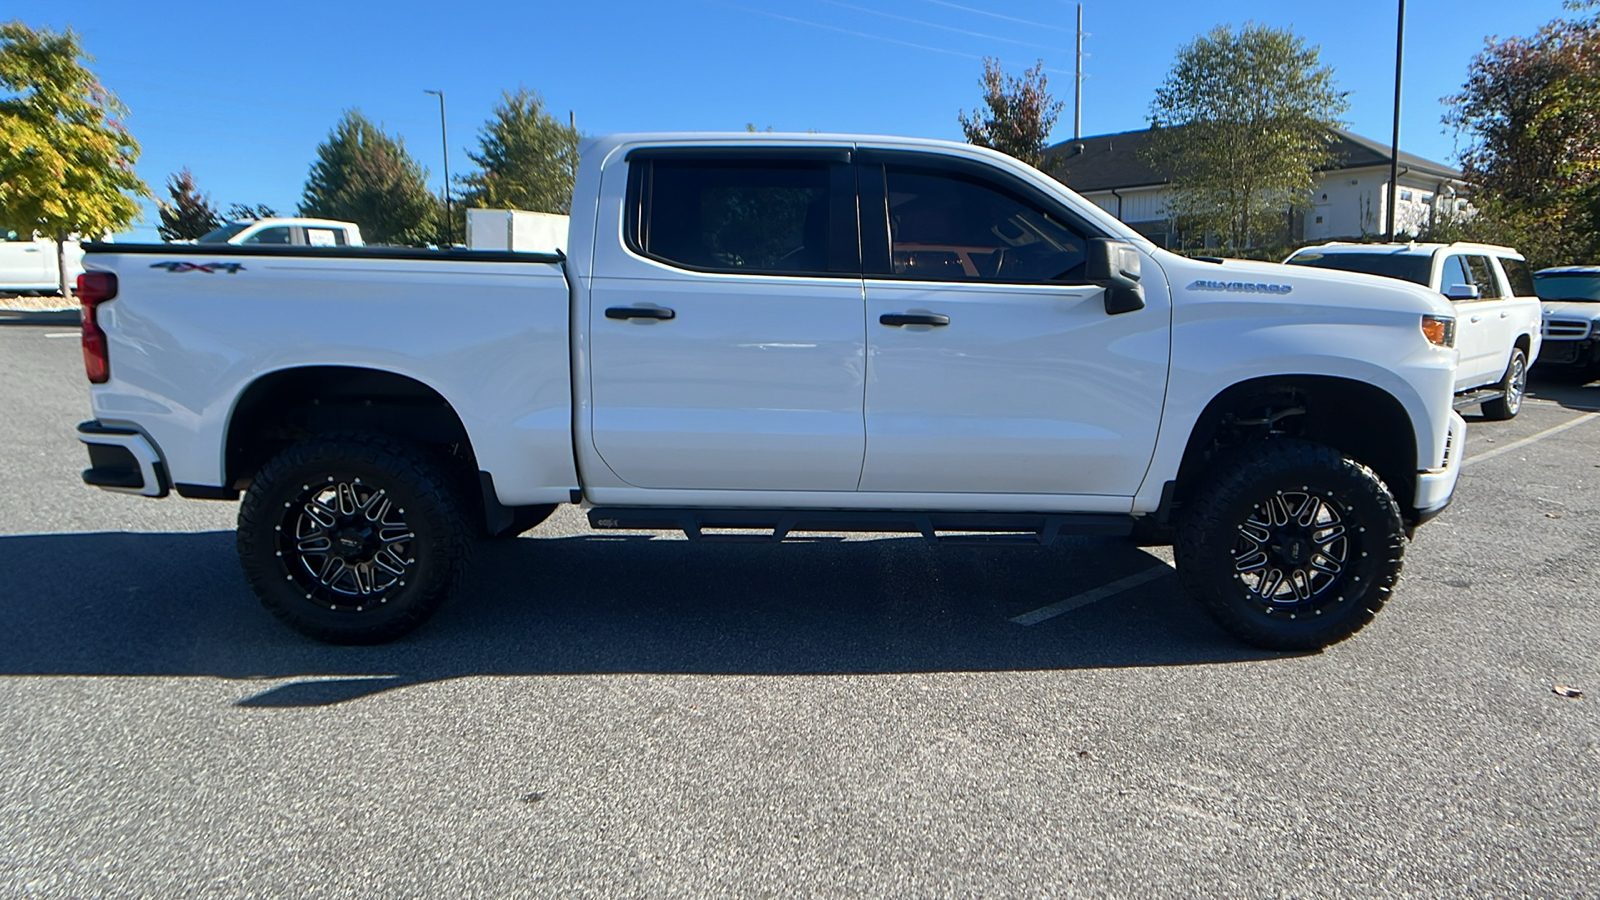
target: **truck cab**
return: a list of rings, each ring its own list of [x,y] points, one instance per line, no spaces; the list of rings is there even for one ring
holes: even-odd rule
[[[270,217],[253,220],[241,220],[226,224],[197,239],[196,244],[226,244],[240,246],[271,246],[358,247],[364,245],[358,224],[351,222],[311,218]]]

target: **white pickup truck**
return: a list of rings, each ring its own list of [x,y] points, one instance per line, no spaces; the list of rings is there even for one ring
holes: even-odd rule
[[[61,261],[58,257],[58,245],[55,240],[32,233],[24,234],[14,231],[0,231],[0,293],[57,293],[61,287]],[[68,244],[66,263],[68,284],[83,271],[82,263],[83,254],[76,241]]]
[[[473,539],[527,530],[562,502],[583,503],[595,529],[770,530],[774,541],[796,532],[993,533],[1046,543],[1063,534],[1110,534],[1173,542],[1182,584],[1233,634],[1260,647],[1318,648],[1361,629],[1392,593],[1410,531],[1446,506],[1457,480],[1465,423],[1452,409],[1454,312],[1442,296],[1417,285],[1306,268],[1188,259],[1163,251],[1057,182],[1006,156],[958,143],[856,136],[669,134],[596,138],[582,148],[567,255],[302,247],[90,245],[82,286],[85,356],[95,418],[78,428],[92,462],[84,481],[114,491],[241,501],[237,544],[248,579],[267,608],[308,635],[335,642],[382,642],[414,629],[460,582]]]
[[[1520,253],[1509,247],[1471,243],[1436,243],[1374,244],[1336,242],[1302,248],[1290,256],[1285,263],[1401,279],[1429,287],[1449,299],[1457,311],[1456,341],[1460,354],[1456,377],[1457,408],[1479,405],[1485,419],[1512,419],[1520,410],[1529,371],[1541,349],[1541,305],[1529,267]]]
[[[259,219],[237,221],[225,224],[196,240],[197,244],[266,245],[349,246],[358,247],[364,245],[359,227],[356,223],[336,220],[289,217],[268,217]]]

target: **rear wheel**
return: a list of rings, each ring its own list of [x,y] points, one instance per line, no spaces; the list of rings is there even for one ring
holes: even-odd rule
[[[1518,415],[1526,387],[1528,368],[1526,354],[1519,348],[1513,348],[1510,360],[1498,388],[1504,395],[1500,398],[1485,402],[1481,407],[1483,415],[1489,420],[1508,420]]]
[[[471,532],[448,479],[422,448],[382,434],[351,433],[316,437],[286,449],[267,464],[255,478],[240,507],[237,543],[244,572],[264,606],[292,627],[319,640],[343,644],[381,643],[401,636],[424,622],[462,579],[471,549]]]
[[[1174,550],[1181,582],[1223,628],[1250,645],[1277,650],[1314,650],[1342,640],[1367,625],[1389,597],[1401,571],[1405,534],[1397,504],[1374,471],[1325,446],[1294,439],[1276,439],[1240,450],[1197,495],[1181,524]]]

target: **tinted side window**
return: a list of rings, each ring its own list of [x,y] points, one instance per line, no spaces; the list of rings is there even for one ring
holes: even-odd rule
[[[1439,288],[1441,293],[1448,295],[1451,288],[1455,286],[1473,286],[1473,281],[1467,273],[1463,256],[1450,256],[1445,259]]]
[[[242,244],[257,244],[286,245],[292,243],[291,236],[291,229],[286,226],[278,226],[264,229],[243,240]]]
[[[1474,282],[1478,287],[1482,298],[1497,298],[1501,296],[1501,292],[1491,266],[1487,258],[1482,256],[1470,256],[1465,259]]]
[[[1509,283],[1512,295],[1518,297],[1529,297],[1537,295],[1536,289],[1530,269],[1524,261],[1510,258],[1501,257],[1499,260]]]
[[[825,274],[830,271],[829,251],[833,229],[830,223],[830,166],[823,161],[661,160],[647,163],[637,193],[641,207],[633,239],[638,250],[663,261],[701,269],[765,273]]]
[[[969,175],[892,165],[886,168],[892,275],[900,278],[984,282],[1080,282],[1084,281],[1087,241],[1083,235],[1038,206],[1009,191]]]

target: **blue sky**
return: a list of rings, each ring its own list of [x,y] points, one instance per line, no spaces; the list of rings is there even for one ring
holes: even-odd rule
[[[680,0],[446,4],[437,2],[248,4],[79,0],[69,4],[30,4],[20,12],[24,24],[79,30],[103,81],[130,107],[129,126],[144,148],[137,170],[161,197],[167,175],[187,165],[216,203],[263,203],[292,214],[317,147],[345,108],[358,108],[404,140],[438,190],[443,171],[437,100],[422,91],[441,88],[446,94],[452,176],[471,168],[466,155],[501,92],[523,85],[539,91],[559,117],[575,111],[580,129],[590,134],[655,130],[741,130],[747,125],[961,139],[957,112],[977,106],[982,56],[997,56],[1013,75],[1042,58],[1055,96],[1067,101],[1053,139],[1071,138],[1074,3],[1057,0]],[[1292,29],[1320,49],[1349,98],[1352,131],[1388,141],[1393,87],[1395,3],[1109,3],[1085,3],[1084,134],[1144,128],[1149,103],[1177,48],[1215,25],[1253,21]],[[1457,90],[1486,37],[1529,34],[1563,12],[1559,1],[1412,0],[1408,5],[1401,148],[1454,164],[1459,146],[1441,123],[1441,98]],[[132,237],[155,240],[153,210]]]

